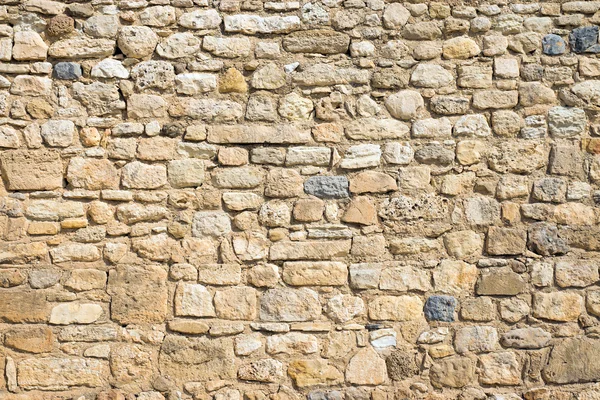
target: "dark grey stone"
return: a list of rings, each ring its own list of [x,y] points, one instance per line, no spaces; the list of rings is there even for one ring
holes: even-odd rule
[[[600,47],[598,44],[598,36],[599,30],[598,26],[586,26],[588,27],[576,28],[570,33],[569,40],[572,51],[576,53],[590,52],[595,53],[600,51]]]
[[[455,155],[454,151],[446,148],[442,145],[438,144],[426,144],[415,152],[415,160],[422,164],[435,165],[449,165],[454,161]]]
[[[545,256],[561,255],[568,253],[569,247],[566,240],[560,237],[557,227],[555,225],[543,222],[531,224],[528,230],[528,248],[535,253]]]
[[[315,176],[307,179],[304,184],[304,191],[308,194],[310,194],[320,198],[333,198],[337,199],[349,197],[349,180],[344,176]]]
[[[547,34],[542,40],[542,45],[543,53],[549,55],[560,55],[566,53],[566,43],[564,39],[558,35],[554,34]]]
[[[457,302],[455,298],[451,296],[436,295],[434,296],[430,296],[425,303],[424,310],[425,317],[430,321],[454,322],[454,313]]]
[[[559,178],[547,177],[549,178],[543,178],[535,182],[532,195],[534,199],[539,201],[561,203],[566,201],[567,182],[563,179]]]
[[[70,62],[58,62],[54,67],[54,75],[57,79],[68,80],[75,80],[82,76],[82,70],[80,65],[76,63]]]

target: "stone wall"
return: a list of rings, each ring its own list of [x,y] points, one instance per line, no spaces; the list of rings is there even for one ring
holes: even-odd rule
[[[0,399],[147,400],[346,400],[463,399],[592,400],[600,397],[600,296],[598,251],[600,247],[600,86],[599,1],[520,3],[505,1],[274,0],[0,0]]]

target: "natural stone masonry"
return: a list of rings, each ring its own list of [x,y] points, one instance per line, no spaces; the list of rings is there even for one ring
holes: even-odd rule
[[[600,398],[600,211],[600,1],[417,0],[275,0],[0,0],[0,399],[105,400],[405,400],[591,400]]]

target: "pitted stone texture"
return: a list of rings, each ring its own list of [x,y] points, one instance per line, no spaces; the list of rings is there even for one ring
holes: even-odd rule
[[[324,176],[322,177],[312,177],[306,180],[304,184],[304,189],[306,193],[322,198],[345,198],[349,196],[348,190],[349,186],[348,178],[341,176],[334,176],[328,177]]]

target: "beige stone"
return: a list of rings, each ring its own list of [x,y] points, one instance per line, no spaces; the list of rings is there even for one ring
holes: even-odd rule
[[[347,281],[347,275],[348,271],[346,265],[340,262],[330,262],[324,261],[322,262],[285,262],[283,266],[283,272],[282,279],[288,284],[294,286],[331,286],[344,285]]]
[[[141,266],[127,265],[120,265],[114,270],[110,270],[107,291],[112,297],[111,308],[111,318],[124,324],[151,322],[158,323],[165,319],[167,312],[167,273],[162,267],[154,265]]]
[[[247,84],[243,76],[237,69],[233,68],[229,68],[224,75],[220,77],[219,82],[219,93],[230,93],[234,92],[239,93],[245,93],[248,89]]]
[[[47,357],[45,358],[31,359],[26,359],[17,363],[17,370],[18,382],[21,387],[28,390],[38,389],[45,390],[65,390],[72,386],[100,387],[106,384],[106,377],[110,375],[108,364],[99,360],[79,358],[69,358]]]
[[[422,311],[423,307],[423,304],[420,298],[416,296],[404,295],[406,296],[380,296],[369,303],[369,317],[375,320],[408,321],[419,320],[423,315]]]
[[[15,150],[13,151],[4,151],[0,157],[2,165],[2,171],[7,180],[9,190],[50,190],[62,187],[62,177],[63,169],[60,157],[57,152],[46,150],[36,150],[32,151],[22,150]]]
[[[305,360],[293,360],[288,367],[288,374],[293,380],[296,385],[301,388],[315,386],[320,386],[325,385],[327,386],[339,384],[344,380],[343,374],[335,367],[329,364],[327,360],[319,359],[309,359]]]
[[[579,294],[570,292],[553,292],[545,293],[541,292],[534,295],[533,308],[533,313],[535,317],[556,321],[576,321],[583,311],[584,305],[583,299]]]
[[[349,362],[345,372],[346,381],[353,384],[362,385],[376,385],[383,384],[387,379],[387,370],[385,362],[372,348],[367,347],[361,350],[352,357]]]

